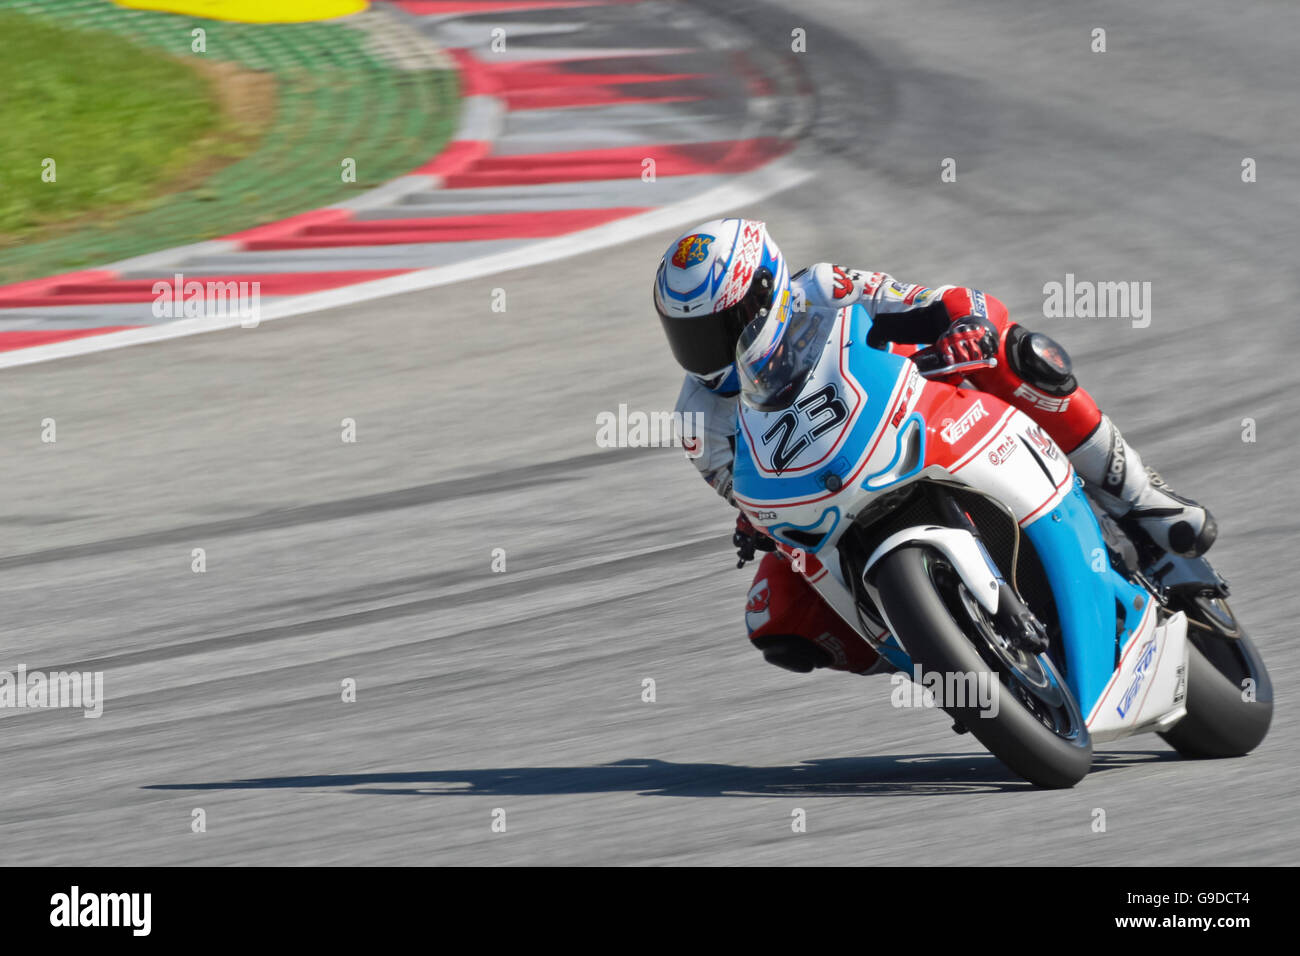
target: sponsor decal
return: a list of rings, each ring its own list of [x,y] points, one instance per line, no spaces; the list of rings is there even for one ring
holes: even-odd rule
[[[1157,640],[1153,637],[1141,648],[1138,659],[1135,665],[1133,678],[1116,709],[1118,714],[1122,719],[1126,716],[1144,682],[1145,678],[1155,659],[1157,648]]]
[[[964,413],[955,421],[948,419],[944,419],[940,433],[942,439],[949,444],[955,443],[968,433],[976,423],[987,416],[987,412],[983,405],[981,400],[977,400],[973,406]]]
[[[914,393],[914,384],[919,377],[919,372],[914,365],[909,372],[909,377],[906,389],[900,399],[890,420],[890,424],[897,429],[907,413],[908,407]]]
[[[994,449],[988,453],[988,459],[994,466],[1003,464],[1014,452],[1017,448],[1018,444],[1014,436],[1009,435]]]
[[[722,497],[729,499],[732,497],[733,478],[730,469],[723,469],[713,472],[706,476],[706,480],[711,487],[715,488]]]
[[[848,660],[844,647],[838,639],[829,632],[825,632],[813,639],[814,643],[826,651],[832,658],[833,664],[838,667],[846,667]]]
[[[770,589],[767,578],[754,583],[749,592],[746,608],[745,616],[748,632],[752,635],[763,626],[770,622]]]
[[[1036,390],[1023,383],[1014,391],[1013,396],[1024,400],[1034,407],[1048,412],[1064,412],[1068,407],[1071,396],[1058,397],[1050,396]]]
[[[851,294],[853,290],[853,281],[848,274],[842,267],[835,265],[833,269],[834,286],[833,287],[833,299],[838,300],[843,299]]]
[[[1116,429],[1112,435],[1112,440],[1106,475],[1103,482],[1105,490],[1117,495],[1123,488],[1126,477],[1126,465],[1125,444]]]
[[[1033,425],[1027,431],[1028,437],[1044,456],[1053,460],[1059,460],[1059,453],[1054,443],[1041,426]]]
[[[671,259],[671,264],[679,268],[686,269],[703,262],[707,259],[710,246],[716,237],[705,234],[693,234],[680,241]]]
[[[912,305],[931,291],[926,287],[915,284],[904,298],[904,304]]]
[[[978,290],[971,290],[971,294],[973,314],[987,319],[988,314],[986,300],[984,293]]]
[[[761,522],[776,520],[778,516],[777,512],[769,510],[761,510],[752,512],[753,517],[757,520]]]

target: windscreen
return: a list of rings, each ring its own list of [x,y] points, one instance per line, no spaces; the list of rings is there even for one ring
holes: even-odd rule
[[[799,312],[791,310],[787,292],[771,313],[757,317],[743,330],[737,346],[737,369],[740,375],[742,400],[758,411],[773,411],[785,408],[796,398],[805,380],[820,358],[833,328],[836,312],[825,309],[811,309]]]

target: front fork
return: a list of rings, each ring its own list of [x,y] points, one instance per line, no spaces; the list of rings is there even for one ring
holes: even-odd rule
[[[994,562],[974,522],[951,494],[941,486],[935,484],[926,488],[932,504],[950,527],[967,531],[974,539],[987,564],[998,580],[999,592],[996,612],[993,618],[999,630],[1016,648],[1036,655],[1047,651],[1050,643],[1046,627],[1023,601]]]
[[[931,495],[932,511],[942,523],[920,524],[897,531],[880,542],[867,560],[861,572],[861,583],[875,607],[880,608],[879,594],[873,582],[873,570],[888,554],[900,548],[919,545],[927,547],[943,555],[972,596],[994,622],[998,630],[1014,648],[1037,655],[1048,649],[1049,641],[1046,629],[1010,584],[992,559],[973,522],[948,491],[937,484],[927,484],[926,494]]]

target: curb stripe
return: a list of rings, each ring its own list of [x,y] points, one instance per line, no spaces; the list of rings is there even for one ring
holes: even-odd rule
[[[370,246],[505,239],[548,238],[644,212],[647,207],[616,207],[518,213],[500,213],[438,218],[409,218],[382,220],[350,220],[346,222],[309,225],[293,235],[245,242],[242,247],[248,251],[263,251],[322,248],[345,246]]]
[[[467,171],[443,178],[445,188],[524,185],[544,183],[641,178],[644,159],[654,159],[656,177],[713,173],[736,173],[749,171],[790,151],[794,144],[774,137],[761,137],[756,139],[682,144],[653,144],[584,151],[496,156],[489,156]]]
[[[368,301],[387,296],[433,288],[593,252],[659,232],[680,228],[684,222],[703,219],[759,200],[807,181],[813,174],[795,163],[793,157],[764,167],[697,196],[626,219],[618,220],[567,236],[530,244],[521,248],[455,264],[410,272],[384,279],[277,301],[262,307],[260,323]],[[0,368],[26,365],[238,327],[242,321],[235,317],[179,320],[160,325],[126,330],[0,353]],[[254,330],[244,330],[239,334],[253,334]]]
[[[0,351],[6,351],[38,348],[43,346],[47,347],[91,336],[97,336],[136,329],[136,326],[111,326],[76,329],[16,331],[0,332]]]
[[[174,274],[148,278],[106,278],[89,282],[62,282],[50,288],[42,295],[31,295],[0,300],[0,308],[37,308],[63,306],[153,302],[156,296],[152,289],[157,282],[165,282],[170,289],[174,282]],[[300,295],[398,275],[411,270],[389,269],[301,273],[201,275],[189,274],[183,281],[198,281],[206,287],[208,283],[259,283],[259,296]]]

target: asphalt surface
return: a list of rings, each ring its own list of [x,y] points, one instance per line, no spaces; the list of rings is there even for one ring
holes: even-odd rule
[[[1034,792],[934,712],[892,709],[887,679],[790,674],[766,665],[744,638],[741,610],[751,574],[734,569],[727,512],[676,451],[596,448],[598,411],[670,409],[680,383],[647,297],[666,234],[565,262],[317,315],[8,371],[0,381],[6,472],[0,558],[3,668],[103,670],[108,700],[98,720],[67,711],[0,711],[0,844],[5,864],[1296,864],[1296,715],[1289,702],[1300,659],[1293,637],[1297,393],[1294,338],[1300,137],[1295,128],[1297,12],[1269,2],[1229,6],[1101,3],[1045,11],[1023,2],[816,3],[790,15],[755,9],[742,20],[774,45],[804,26],[809,72],[826,85],[807,158],[818,178],[757,208],[794,262],[831,259],[926,283],[972,283],[1006,300],[1014,315],[1066,343],[1087,386],[1173,486],[1210,504],[1222,528],[1213,556],[1270,668],[1279,698],[1271,735],[1254,755],[1233,761],[1183,762],[1154,735],[1100,748],[1093,773],[1071,792]],[[1081,279],[1151,281],[1153,320],[1043,318],[1043,285],[1069,273]],[[1107,29],[1108,53],[1089,52],[1095,26]],[[1241,182],[1242,158],[1258,161],[1258,182]],[[943,158],[956,159],[957,182],[939,182]],[[340,440],[342,419],[356,420],[356,443]],[[192,572],[192,549],[205,548],[207,572]],[[794,809],[807,811],[807,833],[791,832]],[[507,312],[490,311],[496,287],[507,290]],[[45,418],[55,419],[57,442],[40,441]],[[191,832],[194,809],[206,811],[206,833]],[[1243,418],[1256,421],[1256,442],[1242,442]],[[506,571],[492,572],[493,548],[505,549]],[[1106,833],[1092,831],[1095,808],[1106,810]],[[340,700],[347,678],[357,681],[356,702]],[[642,702],[644,679],[655,680],[656,702]],[[506,832],[492,832],[494,809],[505,810]]]

